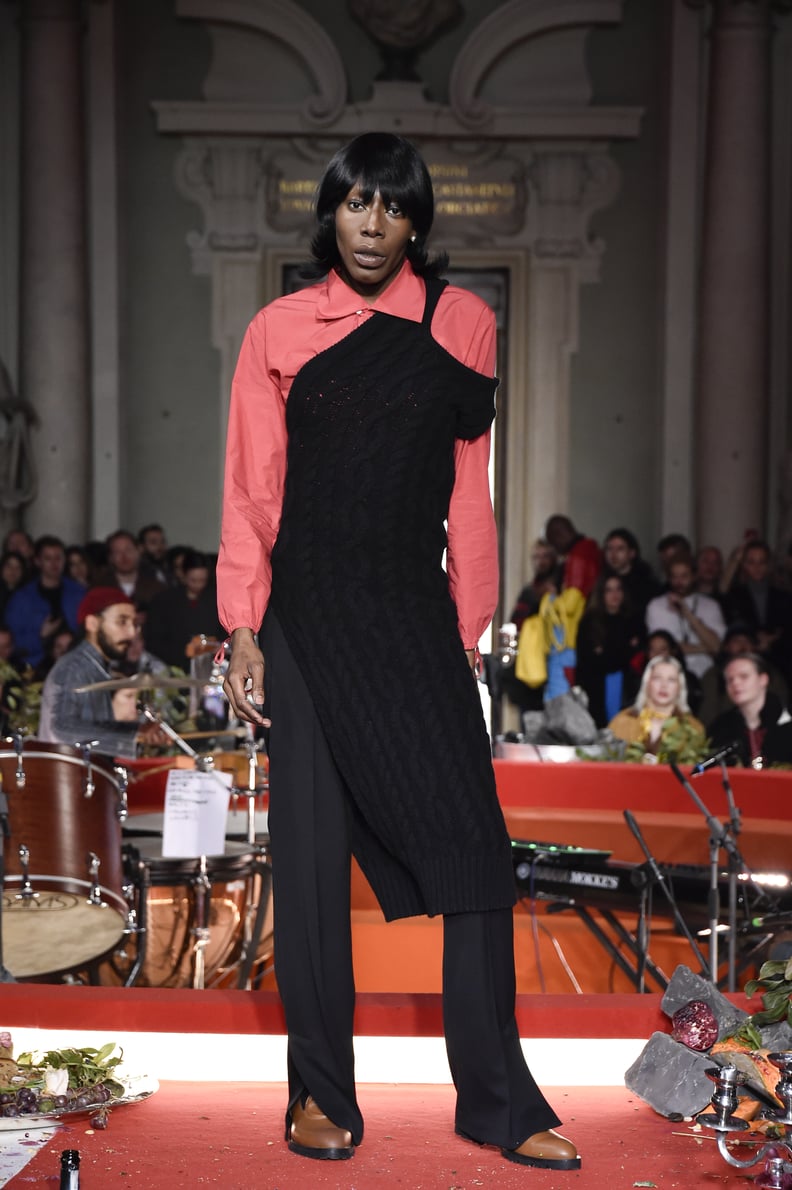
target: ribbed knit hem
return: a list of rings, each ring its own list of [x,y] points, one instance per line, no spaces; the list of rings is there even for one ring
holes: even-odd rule
[[[410,870],[420,892],[406,885],[404,881],[391,878],[389,872],[380,872],[374,890],[387,921],[413,916],[476,912],[512,907],[516,901],[515,877],[510,855],[500,851],[482,855],[446,855],[430,857],[417,857],[410,865]]]

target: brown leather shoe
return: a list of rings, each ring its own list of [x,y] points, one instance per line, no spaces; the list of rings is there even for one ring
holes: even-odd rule
[[[502,1156],[513,1162],[545,1169],[566,1170],[580,1169],[581,1160],[573,1143],[551,1129],[534,1134],[525,1140],[520,1146],[513,1150],[501,1149]]]
[[[354,1154],[354,1146],[351,1133],[336,1126],[321,1110],[313,1099],[309,1095],[304,1106],[298,1100],[291,1109],[291,1122],[288,1148],[299,1155],[321,1160],[343,1160],[351,1158]]]

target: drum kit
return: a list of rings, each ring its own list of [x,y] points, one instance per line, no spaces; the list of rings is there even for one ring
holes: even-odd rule
[[[162,853],[163,814],[129,814],[130,767],[98,752],[94,741],[67,745],[46,743],[17,734],[0,743],[0,823],[3,829],[2,916],[0,920],[0,977],[42,982],[86,982],[118,986],[246,988],[259,985],[272,966],[271,874],[264,804],[268,789],[265,763],[257,743],[248,731],[194,732],[188,738],[246,735],[242,750],[201,755],[144,701],[138,705],[145,718],[157,723],[199,771],[231,770],[230,807],[223,854],[174,859]],[[80,689],[133,689],[143,694],[157,688],[204,685],[205,679],[148,673],[106,680]]]

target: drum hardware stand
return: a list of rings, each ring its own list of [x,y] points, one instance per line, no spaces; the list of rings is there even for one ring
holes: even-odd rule
[[[13,734],[12,740],[17,759],[15,774],[16,787],[20,789],[24,788],[26,783],[26,777],[23,758],[24,735],[22,731],[18,729]]]
[[[101,863],[100,858],[92,851],[87,854],[88,868],[88,872],[91,882],[89,893],[87,899],[87,903],[99,907],[106,907],[106,903],[102,898],[101,888],[98,880]]]
[[[4,963],[2,926],[4,903],[5,874],[4,855],[5,840],[10,838],[9,813],[8,799],[2,787],[2,776],[0,773],[0,836],[0,896],[0,983],[16,982]]]
[[[214,773],[226,789],[225,783],[219,778],[219,774],[215,774],[212,757],[200,754],[193,748],[148,704],[140,702],[138,706],[139,711],[146,719],[160,727],[167,736],[186,754],[192,758],[198,771]]]
[[[85,775],[84,798],[90,798],[94,795],[95,789],[91,761],[92,748],[99,746],[99,740],[93,740],[89,741],[79,741],[74,745],[80,751],[85,767]]]
[[[127,768],[122,765],[114,765],[113,771],[118,783],[119,802],[118,803],[117,815],[119,822],[123,824],[128,819],[128,794],[129,776]]]
[[[253,877],[258,876],[260,881],[257,905],[251,929],[247,929],[248,922],[245,923],[247,936],[244,940],[240,959],[236,986],[239,991],[249,989],[251,975],[257,949],[263,932],[264,922],[270,900],[272,875],[270,865],[263,859],[257,859],[254,863]]]
[[[792,1148],[789,1131],[792,1126],[792,1051],[769,1053],[768,1059],[782,1073],[774,1091],[784,1106],[779,1110],[765,1110],[761,1115],[783,1128],[783,1138],[763,1145],[751,1159],[743,1161],[733,1156],[728,1150],[728,1133],[748,1131],[750,1124],[735,1114],[738,1102],[738,1087],[747,1081],[748,1076],[731,1064],[706,1070],[706,1074],[716,1085],[711,1101],[712,1111],[700,1114],[697,1119],[702,1125],[718,1133],[717,1142],[719,1152],[725,1161],[734,1168],[747,1169],[766,1158],[765,1168],[752,1182],[769,1190],[789,1190],[792,1185],[792,1164],[784,1160],[781,1151],[785,1151],[787,1158],[792,1160]]]
[[[28,847],[24,844],[20,844],[18,848],[18,854],[22,871],[22,885],[19,892],[15,896],[15,900],[29,900],[36,899],[40,896],[34,889],[29,877],[29,865],[30,853]]]
[[[256,755],[265,749],[263,742],[258,742],[251,738],[244,740],[243,746],[248,758],[248,784],[246,788],[233,787],[232,792],[232,799],[243,795],[247,800],[247,842],[252,846],[256,845],[255,813],[256,809],[256,799],[268,789],[268,784],[266,780],[261,784],[257,784],[257,764]]]
[[[147,923],[148,912],[147,908],[150,883],[150,874],[146,864],[139,861],[137,866],[140,874],[139,888],[140,892],[140,909],[138,914],[134,907],[134,885],[124,886],[124,894],[130,906],[128,913],[124,936],[134,936],[136,941],[136,955],[135,960],[126,977],[123,986],[134,986],[146,961],[148,936]]]
[[[211,885],[207,870],[207,856],[201,856],[198,876],[193,884],[196,891],[196,919],[201,923],[192,929],[192,933],[195,940],[194,952],[193,988],[202,991],[205,987],[205,950],[210,940],[210,932],[209,921]]]

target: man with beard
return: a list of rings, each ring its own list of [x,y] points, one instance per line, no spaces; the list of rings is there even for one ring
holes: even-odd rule
[[[88,591],[78,607],[77,618],[85,636],[72,650],[58,660],[50,672],[43,687],[38,738],[44,741],[73,745],[82,741],[94,740],[99,751],[116,756],[134,756],[140,743],[164,743],[165,735],[157,725],[115,720],[111,691],[99,689],[77,694],[79,688],[115,677],[110,664],[122,662],[138,632],[135,606],[120,588],[98,587]]]

